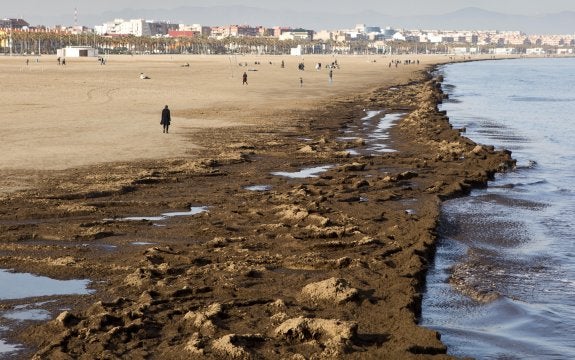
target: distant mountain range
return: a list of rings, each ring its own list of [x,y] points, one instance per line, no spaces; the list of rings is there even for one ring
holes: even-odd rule
[[[530,34],[575,34],[575,13],[570,11],[536,16],[527,16],[498,13],[472,7],[441,15],[411,16],[395,17],[372,11],[344,14],[325,12],[308,12],[300,10],[274,10],[244,6],[186,6],[170,9],[125,9],[97,14],[79,14],[79,24],[92,27],[117,18],[129,19],[166,20],[173,23],[200,24],[210,26],[233,24],[263,25],[268,27],[281,26],[300,27],[317,30],[329,30],[355,27],[355,24],[365,24],[369,26],[375,26],[411,29],[472,30],[518,30]],[[70,13],[61,16],[45,17],[34,17],[26,20],[35,25],[41,24],[50,26],[58,24],[68,26],[73,24],[74,15]]]

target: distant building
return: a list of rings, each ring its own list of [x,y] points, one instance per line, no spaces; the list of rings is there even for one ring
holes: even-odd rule
[[[392,40],[397,41],[406,41],[406,36],[400,32],[396,32],[392,37]]]
[[[290,50],[290,55],[295,56],[301,56],[303,54],[303,50],[301,45],[296,46],[298,47],[292,48]]]
[[[168,32],[168,36],[173,38],[180,37],[194,37],[202,34],[200,34],[194,31],[188,30],[169,30]]]
[[[496,55],[509,55],[514,54],[517,52],[516,49],[512,48],[497,48],[493,49],[490,50],[492,50],[491,52]]]
[[[169,30],[174,30],[178,29],[178,25],[162,21],[158,22],[158,21],[138,19],[134,19],[126,21],[122,19],[117,19],[95,27],[95,32],[100,35],[131,35],[139,37],[146,36],[163,36],[168,35]]]
[[[394,29],[390,27],[386,27],[384,31],[383,32],[385,38],[390,40],[397,31]]]
[[[226,26],[220,26],[212,27],[210,37],[218,39],[222,39],[230,37],[252,37],[261,36],[262,31],[263,27],[254,27],[246,25],[228,25]]]
[[[22,19],[1,19],[0,22],[0,28],[11,29],[26,29],[30,27],[29,23]]]
[[[171,27],[168,31],[168,37],[188,37],[205,36],[209,36],[211,33],[211,27],[205,26],[198,24],[187,25],[185,24],[179,24],[177,29]]]
[[[294,29],[287,32],[282,33],[282,35],[280,35],[279,40],[300,40],[309,41],[313,40],[313,34],[314,34],[313,30],[298,29]]]
[[[545,50],[542,48],[529,48],[531,49],[526,49],[526,54],[529,55],[543,55],[545,54]]]
[[[273,28],[273,36],[277,38],[280,38],[281,35],[287,32],[289,32],[293,29],[290,27],[281,27],[277,26]]]
[[[91,47],[79,46],[70,46],[65,48],[59,49],[57,50],[57,54],[59,57],[66,58],[93,57],[98,57],[98,50]]]

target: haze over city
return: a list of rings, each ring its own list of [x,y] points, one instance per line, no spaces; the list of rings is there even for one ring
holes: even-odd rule
[[[186,6],[220,6],[241,5],[274,10],[283,9],[318,12],[341,13],[357,12],[373,10],[383,14],[395,16],[420,15],[435,15],[458,10],[468,7],[477,7],[485,10],[520,15],[537,15],[565,11],[575,11],[575,2],[568,0],[550,0],[543,2],[535,2],[520,0],[444,0],[440,1],[410,0],[407,7],[405,2],[381,1],[377,0],[345,1],[340,0],[322,1],[293,0],[288,3],[262,0],[213,0],[208,2],[181,0],[166,0],[160,2],[156,0],[102,0],[91,2],[81,2],[77,0],[60,0],[56,2],[47,2],[43,0],[31,0],[24,2],[8,2],[2,5],[2,12],[8,16],[25,15],[30,17],[59,15],[65,13],[71,13],[74,8],[81,9],[84,14],[94,14],[126,8],[141,9],[167,9]]]
[[[343,1],[319,1],[295,0],[288,2],[272,2],[264,0],[216,0],[207,2],[180,0],[103,0],[91,2],[82,2],[78,0],[60,0],[56,2],[48,2],[41,0],[29,0],[25,2],[8,2],[2,6],[0,17],[23,18],[34,25],[71,25],[75,22],[91,27],[114,18],[145,18],[177,22],[200,23],[204,25],[245,24],[272,26],[277,25],[299,26],[316,29],[340,28],[358,23],[369,23],[380,26],[409,27],[422,28],[427,27],[462,28],[496,28],[500,30],[517,30],[533,33],[574,33],[575,2],[568,0],[550,0],[543,2],[527,2],[523,0],[447,0],[430,2],[426,0],[411,0],[408,6],[403,2],[382,2],[377,0]]]

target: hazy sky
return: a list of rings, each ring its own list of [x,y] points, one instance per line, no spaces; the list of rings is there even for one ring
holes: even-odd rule
[[[312,1],[308,0],[275,1],[269,0],[213,0],[205,1],[183,0],[50,0],[3,0],[0,9],[0,18],[9,17],[21,17],[48,16],[70,14],[77,8],[80,14],[98,14],[108,11],[118,10],[124,8],[140,8],[147,9],[172,8],[183,6],[244,5],[271,9],[296,8],[302,11],[324,11],[334,13],[358,12],[364,10],[375,10],[383,14],[396,16],[407,15],[422,15],[441,14],[472,6],[482,8],[486,10],[523,15],[532,15],[550,13],[569,10],[575,12],[575,0],[547,0],[543,1],[523,0],[423,0],[331,0],[327,1],[321,0]]]

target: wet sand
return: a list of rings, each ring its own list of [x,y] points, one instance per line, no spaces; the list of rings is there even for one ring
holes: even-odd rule
[[[46,57],[26,68],[24,58],[0,59],[4,114],[1,121],[7,135],[1,144],[1,173],[0,268],[36,273],[58,279],[91,278],[94,295],[5,301],[1,306],[5,310],[37,300],[56,300],[44,306],[55,316],[52,321],[15,326],[10,340],[28,346],[21,358],[113,358],[353,358],[396,359],[447,352],[436,332],[418,326],[423,282],[429,259],[433,256],[440,200],[467,193],[473,186],[484,186],[493,173],[509,165],[510,155],[466,140],[435,107],[444,98],[425,70],[429,65],[449,61],[449,57],[419,57],[422,64],[387,67],[393,57],[339,57],[332,85],[325,70],[314,71],[314,62],[331,63],[332,57],[305,57],[306,71],[297,71],[298,57],[165,57],[113,57],[102,67],[94,59],[68,60],[65,69]],[[389,143],[396,151],[375,156],[362,154],[366,139],[340,140],[344,130],[359,125],[367,110],[407,114],[389,132]],[[333,166],[311,178],[293,179],[271,174],[327,165]],[[169,134],[162,134],[158,115],[166,103],[172,108],[173,125]],[[173,215],[206,206],[207,212]],[[241,86],[241,73],[248,72],[248,86]],[[267,186],[257,192],[245,188],[256,185]],[[158,217],[164,217],[134,221],[128,217]],[[360,155],[350,156],[349,148],[359,149]],[[140,71],[152,79],[139,80]]]

